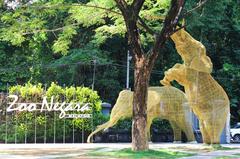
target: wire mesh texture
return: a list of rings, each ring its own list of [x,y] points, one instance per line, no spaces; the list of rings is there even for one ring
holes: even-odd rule
[[[174,87],[164,86],[166,87],[149,87],[148,92],[147,108],[147,112],[148,116],[147,123],[148,138],[150,139],[150,129],[153,119],[158,118],[165,119],[169,120],[171,125],[173,129],[174,137],[174,141],[181,141],[181,130],[185,133],[189,142],[195,141],[195,139],[192,127],[192,113],[187,101],[187,99],[184,93],[178,89]],[[96,130],[89,135],[87,142],[90,142],[91,137],[98,132],[104,129],[109,129],[107,128],[114,126],[121,119],[125,118],[132,117],[132,113],[133,105],[132,107],[133,97],[133,92],[129,90],[122,90],[119,94],[117,101],[112,110],[109,121],[103,124],[98,126]]]
[[[225,91],[211,75],[212,69],[212,63],[210,58],[206,54],[206,49],[204,45],[200,42],[196,40],[188,33],[183,29],[182,29],[177,32],[171,36],[171,37],[175,44],[178,53],[181,57],[184,62],[183,64],[175,64],[172,68],[165,72],[165,78],[160,82],[164,85],[171,85],[170,82],[174,80],[184,87],[189,103],[194,112],[197,116],[200,122],[200,128],[203,138],[203,142],[209,144],[216,144],[220,143],[220,137],[221,133],[225,126],[228,116],[230,112],[230,105],[228,97]]]

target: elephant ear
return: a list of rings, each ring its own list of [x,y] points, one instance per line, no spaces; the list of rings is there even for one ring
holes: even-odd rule
[[[126,108],[131,108],[132,103],[133,99],[133,92],[129,90],[124,90],[120,92],[115,105],[114,106],[113,110],[115,107],[115,106],[119,108],[115,108],[117,109],[123,109],[123,107]]]
[[[150,107],[155,105],[159,105],[160,101],[159,94],[159,89],[148,89],[148,103],[147,101],[148,107]],[[151,109],[153,108],[149,108],[147,109]]]
[[[200,72],[211,73],[212,71],[213,64],[212,64],[211,60],[208,56],[204,55],[199,58],[200,57],[194,57],[192,61],[191,60],[190,68],[196,70]]]

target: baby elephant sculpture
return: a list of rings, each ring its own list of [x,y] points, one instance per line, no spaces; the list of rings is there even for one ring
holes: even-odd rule
[[[177,64],[172,68],[165,72],[165,78],[160,82],[164,85],[170,85],[170,81],[176,80],[180,84],[184,86],[187,97],[190,105],[193,111],[197,116],[200,122],[200,128],[203,138],[203,142],[207,144],[218,144],[220,141],[220,136],[223,129],[224,129],[228,114],[229,114],[229,100],[227,95],[224,90],[213,78],[210,73],[212,72],[212,64],[210,58],[206,54],[206,50],[203,44],[196,40],[183,29],[182,29],[171,36],[176,46],[177,51],[183,60],[185,64]]]
[[[185,133],[189,142],[191,141],[195,141],[195,139],[192,128],[192,113],[190,108],[188,105],[186,97],[184,93],[178,89],[170,86],[166,86],[162,87],[149,87],[148,91],[147,110],[147,124],[148,136],[150,140],[150,127],[154,118],[158,118],[165,119],[169,120],[171,125],[173,129],[174,137],[174,141],[181,141],[181,130]],[[88,136],[87,142],[90,142],[91,137],[98,132],[104,129],[105,130],[113,126],[121,119],[129,117],[132,117],[132,112],[133,92],[128,90],[122,90],[119,94],[117,101],[112,110],[109,121],[97,127],[97,129]]]

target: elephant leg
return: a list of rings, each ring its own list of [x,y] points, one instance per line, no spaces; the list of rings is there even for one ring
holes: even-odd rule
[[[215,124],[211,123],[206,123],[205,126],[208,132],[209,137],[211,141],[209,142],[212,144],[220,144],[220,137],[222,130],[219,125],[220,124],[214,123]]]
[[[170,82],[175,80],[175,78],[174,73],[173,75],[171,71],[167,71],[165,74],[164,78],[162,78],[164,79],[159,82],[163,85],[167,85],[167,86],[172,84]]]
[[[196,141],[195,138],[191,122],[189,122],[184,119],[180,120],[177,122],[178,125],[182,130],[185,134],[187,138],[187,141],[190,142]]]
[[[223,122],[213,125],[214,133],[213,132],[213,137],[211,143],[214,144],[220,144],[220,140],[221,134],[225,126],[225,122]]]
[[[172,126],[174,137],[174,142],[180,142],[181,144],[181,130],[178,125],[177,125],[175,121],[170,121],[170,125]]]
[[[171,83],[170,82],[175,80],[177,81],[181,81],[182,77],[183,77],[184,69],[185,68],[181,67],[183,65],[179,65],[179,67],[177,64],[177,66],[170,69],[164,73],[165,75],[163,79],[163,80],[160,81],[161,84],[166,85],[171,85]]]
[[[224,108],[225,106],[225,109],[219,110],[219,109],[215,111],[214,112],[212,116],[212,126],[211,124],[213,132],[213,133],[211,137],[212,140],[211,141],[212,144],[220,144],[220,139],[222,132],[224,129],[226,125],[227,117],[228,119],[229,110],[229,106],[224,104],[222,104],[221,107]],[[218,117],[221,116],[221,118]]]
[[[203,120],[199,120],[201,134],[202,134],[203,143],[207,144],[211,144],[211,139],[208,133],[208,131],[205,125],[205,122]]]
[[[147,131],[148,141],[151,141],[151,131],[150,131],[153,118],[149,117],[147,120]]]
[[[223,130],[225,126],[225,121],[219,120],[219,118],[215,119],[213,117],[212,121],[209,121],[205,123],[205,126],[208,132],[209,136],[211,140],[211,144],[220,144],[220,137]],[[223,116],[222,118],[224,118]]]

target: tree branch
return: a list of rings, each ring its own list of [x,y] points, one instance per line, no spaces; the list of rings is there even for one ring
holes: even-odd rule
[[[170,10],[169,10],[164,22],[163,27],[160,34],[157,35],[156,38],[153,48],[150,54],[150,62],[154,62],[155,61],[152,59],[156,59],[158,55],[158,53],[160,49],[165,43],[168,38],[172,32],[173,32],[177,25],[179,20],[179,17],[181,13],[184,6],[185,2],[184,0],[172,0]]]
[[[62,7],[67,7],[78,6],[82,6],[91,8],[95,8],[107,11],[108,12],[113,13],[119,15],[123,15],[122,13],[115,11],[109,8],[101,7],[96,5],[92,5],[86,4],[79,3],[75,4],[63,4],[51,5],[37,6],[33,6],[25,5],[20,7],[24,8],[28,8],[26,7],[41,9],[48,9],[46,8],[52,9]],[[138,20],[138,24],[142,27],[148,32],[153,35],[154,34],[153,30],[149,27],[147,25],[139,16],[140,19]],[[23,35],[29,34],[32,34],[38,32],[44,31],[49,32],[61,30],[65,27],[64,26],[62,27],[49,30],[48,29],[33,31],[35,32],[29,32]],[[161,19],[162,21],[163,17],[161,16],[155,16],[154,19],[159,19],[157,20]]]
[[[124,16],[124,13],[125,15],[128,10],[128,5],[126,1],[124,0],[115,0],[116,3],[118,7]]]
[[[132,20],[125,20],[126,25],[127,29],[128,37],[128,43],[131,47],[134,55],[137,55],[135,56],[137,57],[134,56],[134,58],[138,57],[139,58],[141,58],[144,52],[142,48],[142,45],[140,40],[140,36],[136,21]]]
[[[208,0],[201,1],[201,0],[200,1],[197,5],[197,6],[188,11],[184,14],[183,13],[183,17],[185,17],[189,15],[194,11],[200,8],[204,5],[205,5],[205,2],[206,4]]]
[[[78,6],[82,6],[91,8],[95,8],[103,10],[119,15],[124,15],[119,12],[116,11],[109,8],[101,7],[101,6],[85,4],[81,3],[76,3],[74,4],[64,4],[50,5],[38,6],[30,5],[32,6],[26,5],[20,7],[24,8],[28,8],[26,7],[41,9],[48,9],[46,8],[52,9],[60,7],[67,7]],[[68,26],[62,26],[62,27],[51,29],[42,29],[36,30],[29,32],[25,32],[21,34],[25,35],[32,34],[40,32],[53,32],[63,30],[63,29]],[[155,33],[144,21],[141,17],[138,16],[137,21],[138,24],[142,27],[149,33],[152,35],[156,34]],[[136,14],[136,11],[139,12],[140,9],[141,11],[141,8],[144,2],[144,0],[136,0],[131,4],[136,7],[136,10],[135,12],[132,13]],[[127,8],[122,11],[124,12],[129,9],[128,8],[126,1],[122,0],[115,0],[117,4],[123,8]],[[70,26],[75,26],[80,24],[76,23],[75,24],[67,25]],[[162,19],[164,17],[154,17],[158,19]]]
[[[141,46],[139,31],[137,25],[139,19],[138,18],[138,14],[144,2],[144,0],[134,0],[130,7],[125,0],[115,0],[115,3],[116,1],[118,7],[121,11],[122,12],[126,27],[128,35],[128,44],[132,47],[132,51],[135,56],[133,57],[135,58],[139,57],[139,58],[143,56],[143,52],[142,45]]]
[[[187,27],[185,26],[187,25],[184,25],[180,27],[173,30],[170,34],[170,36],[182,29]]]
[[[135,16],[138,16],[139,13],[145,1],[146,0],[134,0],[132,4],[131,5],[132,9],[134,10]]]
[[[48,9],[46,8],[52,9],[62,7],[69,7],[78,6],[82,6],[91,8],[95,8],[107,11],[108,12],[110,12],[118,15],[122,15],[121,13],[113,10],[109,8],[101,7],[96,5],[92,5],[80,3],[76,3],[72,4],[63,4],[51,5],[35,6],[22,6],[22,8],[28,8],[26,7],[41,9]]]
[[[123,14],[110,8],[107,8],[95,5],[92,5],[80,3],[74,3],[72,4],[64,4],[48,5],[37,6],[31,5],[33,6],[26,5],[20,6],[23,8],[27,8],[27,7],[31,8],[44,9],[53,9],[61,7],[66,7],[81,6],[92,8],[95,8],[107,11],[108,12],[113,13],[118,15],[122,15]],[[154,15],[156,16],[147,16],[146,19],[159,20],[164,20],[165,18],[165,16],[160,16]]]
[[[57,31],[61,31],[70,26],[74,26],[81,25],[79,23],[76,23],[68,25],[53,29],[44,29],[34,30],[30,32],[24,32],[20,33],[24,36],[24,35],[28,35],[37,33],[42,32],[52,32],[53,33]]]
[[[145,23],[143,19],[139,16],[138,18],[138,22],[140,25],[141,26],[149,33],[152,35],[156,34],[155,33],[154,30],[153,30]]]
[[[189,15],[194,11],[202,7],[203,7],[204,3],[205,5],[208,0],[203,0],[205,1],[200,0],[200,1],[197,5],[197,6],[188,11],[189,12],[184,13],[182,18],[183,18]],[[186,24],[182,26],[173,30],[171,34],[170,32],[170,36],[177,32],[178,31],[184,28],[186,28],[187,25]]]

